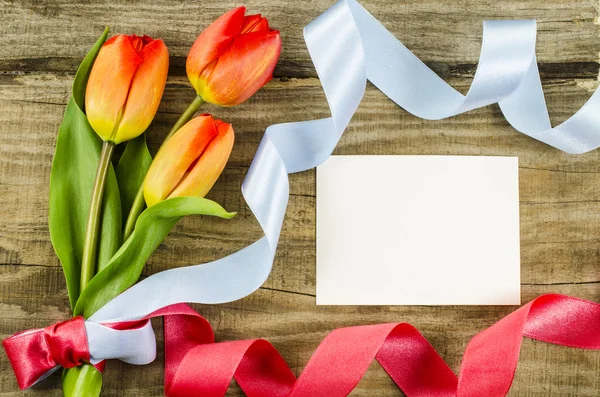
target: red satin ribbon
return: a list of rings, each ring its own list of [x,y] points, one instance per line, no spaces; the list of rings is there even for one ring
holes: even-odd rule
[[[83,317],[79,316],[66,321],[57,323],[46,328],[26,331],[13,335],[2,342],[18,382],[20,388],[25,389],[42,379],[59,366],[69,369],[90,361],[90,356]],[[98,370],[102,371],[104,367],[103,362],[95,366]]]
[[[513,380],[523,336],[550,343],[578,348],[600,350],[600,304],[568,296],[551,294],[540,296],[478,334],[470,341],[464,355],[459,376],[455,375],[425,338],[411,325],[404,323],[383,324],[343,328],[332,331],[321,343],[298,379],[294,375],[273,346],[264,339],[215,343],[212,329],[206,320],[185,304],[169,306],[151,314],[144,319],[164,316],[165,338],[165,394],[170,397],[196,396],[224,396],[233,377],[249,397],[343,397],[351,392],[375,358],[407,396],[412,397],[501,397],[507,394]],[[30,366],[56,363],[71,365],[79,362],[90,354],[80,349],[82,321],[74,319],[54,327],[52,332],[40,330],[18,334],[3,342],[20,385],[27,383],[26,377],[35,372],[26,370]],[[52,334],[50,350],[40,348],[48,334]],[[136,323],[118,323],[119,328],[140,325]],[[55,347],[61,343],[63,351]]]

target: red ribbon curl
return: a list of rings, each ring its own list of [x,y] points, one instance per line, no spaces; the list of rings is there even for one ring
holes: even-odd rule
[[[564,295],[550,294],[538,297],[475,336],[467,345],[458,378],[427,341],[410,323],[396,323],[351,327],[334,330],[322,341],[297,380],[276,349],[263,339],[215,343],[212,329],[209,322],[185,304],[168,306],[153,313],[143,319],[164,316],[165,340],[165,395],[169,397],[206,396],[224,396],[233,377],[248,397],[342,397],[351,392],[367,370],[373,359],[377,360],[408,397],[501,397],[507,394],[513,380],[523,336],[553,344],[586,349],[600,350],[600,304]],[[20,386],[24,389],[55,365],[70,366],[79,365],[89,358],[85,336],[83,319],[76,318],[44,329],[22,332],[2,341]],[[117,324],[118,329],[140,326],[139,322]]]

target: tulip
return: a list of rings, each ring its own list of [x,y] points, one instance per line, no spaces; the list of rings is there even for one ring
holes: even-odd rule
[[[185,124],[190,120],[202,104],[206,102],[222,106],[233,106],[245,101],[270,80],[281,51],[281,39],[278,31],[270,29],[267,20],[260,15],[245,16],[245,7],[238,7],[221,16],[202,32],[193,45],[186,61],[186,69],[189,80],[198,94],[173,126],[165,138],[166,143]],[[125,224],[123,236],[126,240],[133,231],[137,220],[143,209],[145,200],[143,187],[141,187],[134,200]]]
[[[246,7],[239,7],[228,12],[220,17],[201,33],[192,47],[187,58],[186,67],[188,78],[198,94],[204,101],[222,106],[232,106],[244,102],[264,85],[271,80],[273,71],[281,51],[281,41],[279,31],[270,29],[267,20],[260,15],[254,15],[244,16]]]
[[[204,197],[210,190],[222,172],[230,155],[234,141],[234,133],[231,125],[220,120],[215,120],[209,115],[201,115],[189,121],[180,129],[162,146],[151,165],[144,181],[143,188],[144,197],[148,207],[168,198],[188,196]]]
[[[85,103],[86,113],[90,124],[96,133],[105,141],[109,141],[117,144],[137,137],[147,129],[157,110],[165,87],[168,69],[169,57],[167,48],[162,40],[155,40],[147,36],[139,37],[135,35],[118,35],[108,40],[101,49],[93,65],[86,88]]]
[[[80,293],[85,288],[95,273],[102,204],[106,181],[115,145],[134,138],[143,133],[149,125],[156,112],[165,87],[168,68],[168,51],[162,40],[155,40],[147,36],[140,37],[133,35],[118,35],[105,42],[98,53],[91,69],[86,88],[85,99],[85,109],[88,120],[92,128],[104,141],[102,147],[92,191],[82,253],[80,279]]]

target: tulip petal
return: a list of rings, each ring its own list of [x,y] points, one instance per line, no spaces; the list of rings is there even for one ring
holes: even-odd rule
[[[208,193],[215,183],[224,169],[232,150],[234,141],[234,131],[230,124],[218,120],[216,121],[218,134],[210,143],[193,167],[180,183],[169,196],[168,198],[190,196],[203,197]]]
[[[212,117],[204,114],[189,121],[168,140],[164,144],[157,154],[149,169],[144,182],[144,195],[146,202],[149,207],[167,198],[169,194],[180,182],[190,167],[205,150],[211,141],[218,135]]]
[[[123,106],[127,98],[131,82],[142,59],[137,53],[128,36],[124,35],[118,35],[107,41],[101,49],[93,65],[86,88],[85,107],[87,117],[90,124],[99,136],[104,140],[111,140],[115,126],[119,120]]]
[[[244,17],[244,19],[240,33],[241,34],[245,34],[258,31],[268,31],[270,30],[267,19],[262,17],[259,13],[255,15],[251,15]]]
[[[231,45],[224,54],[220,56],[215,66],[206,80],[206,86],[200,94],[205,101],[222,106],[232,106],[243,102],[251,96],[270,80],[281,51],[281,39],[278,31],[258,31],[236,37]]]
[[[153,40],[144,46],[139,54],[142,61],[133,77],[119,127],[113,140],[116,144],[135,138],[145,131],[154,117],[159,105],[165,86],[168,72],[169,58],[168,49],[162,40]]]
[[[246,8],[242,6],[229,11],[221,16],[205,29],[196,40],[191,49],[188,55],[186,63],[186,69],[189,80],[196,90],[200,93],[198,78],[205,67],[219,57],[231,44],[234,37],[239,34],[242,24]]]

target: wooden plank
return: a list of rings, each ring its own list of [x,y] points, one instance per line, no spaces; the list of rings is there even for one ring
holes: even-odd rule
[[[251,0],[247,2],[210,0],[199,2],[181,2],[176,0],[136,2],[134,6],[125,1],[44,0],[5,2],[2,7],[2,23],[0,27],[0,70],[70,72],[75,69],[86,52],[107,25],[111,26],[114,32],[144,34],[163,38],[172,53],[172,72],[183,75],[186,54],[199,32],[228,8],[245,4],[251,13],[260,12],[269,18],[272,26],[281,30],[284,46],[280,64],[275,74],[285,76],[314,76],[315,74],[302,38],[302,28],[335,2],[330,0],[316,0],[297,2],[282,0]],[[432,0],[405,2],[390,0],[366,0],[361,3],[413,51],[443,75],[472,75],[479,55],[483,19],[536,19],[539,24],[538,56],[544,74],[559,76],[577,76],[596,77],[598,73],[598,54],[600,50],[597,25],[593,22],[596,15],[596,0],[551,1],[483,0],[464,2]]]
[[[430,341],[456,372],[459,368],[462,355],[467,342],[472,336],[512,311],[514,307],[482,306],[414,306],[356,307],[315,306],[314,297],[263,288],[256,293],[239,301],[220,305],[193,305],[197,310],[209,319],[215,328],[218,341],[264,337],[277,347],[294,372],[298,375],[320,342],[328,332],[337,327],[387,322],[409,322],[417,327]],[[594,396],[599,384],[597,374],[600,370],[600,352],[582,351],[525,340],[515,382],[510,396],[553,395]],[[60,270],[55,267],[33,266],[0,266],[0,279],[3,285],[0,315],[5,321],[0,324],[0,337],[6,337],[17,329],[40,327],[68,316],[68,304]],[[157,361],[149,366],[139,367],[110,362],[105,379],[105,396],[161,395],[162,381],[162,352]],[[369,396],[377,389],[378,395],[393,396],[400,394],[378,365],[373,365],[352,396]],[[527,301],[542,293],[551,292],[564,293],[597,300],[598,292],[596,285],[564,285],[560,286],[523,286],[523,300]],[[14,382],[5,358],[0,361],[0,396],[18,396]],[[34,390],[23,392],[24,396],[44,395],[59,396],[59,377],[55,376]],[[162,338],[160,322],[155,322],[156,333]],[[243,396],[239,389],[234,388],[229,395]]]

